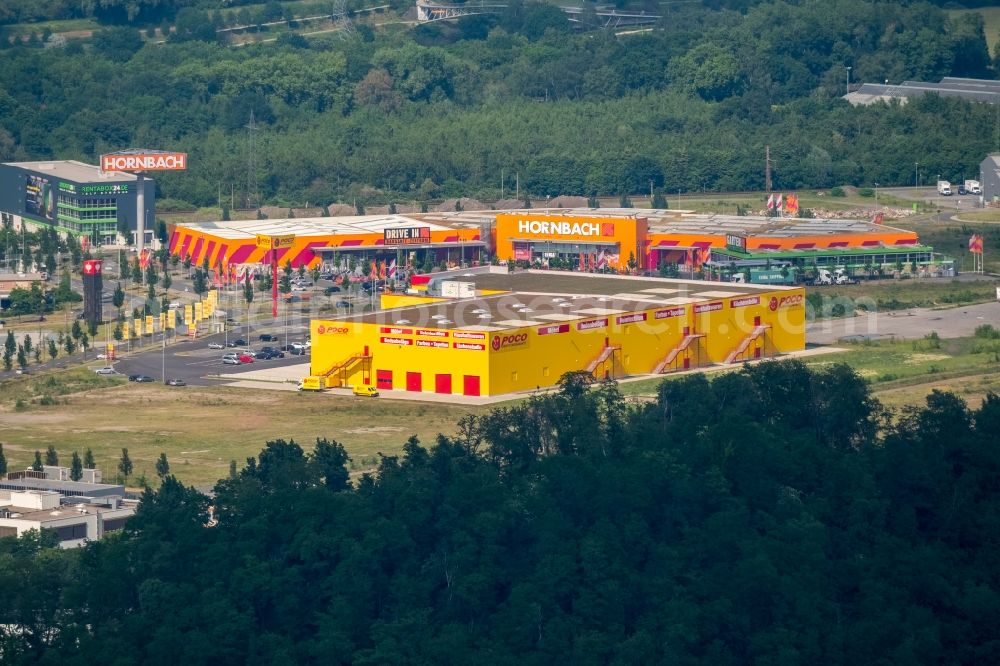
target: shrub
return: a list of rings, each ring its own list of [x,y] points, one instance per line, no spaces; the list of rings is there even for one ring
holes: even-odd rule
[[[839,186],[833,187],[830,191],[830,195],[834,197],[845,197],[846,194],[843,188]]]

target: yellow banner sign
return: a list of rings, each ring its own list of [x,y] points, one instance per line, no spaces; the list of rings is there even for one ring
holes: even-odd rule
[[[268,235],[258,234],[256,237],[256,244],[258,248],[275,249],[291,247],[294,243],[295,235],[272,236]]]
[[[142,325],[143,321],[142,318],[135,318],[133,321],[134,326],[134,330],[137,337],[140,337],[142,334]]]
[[[147,315],[145,318],[145,335],[152,335],[154,331],[154,319],[152,315]]]

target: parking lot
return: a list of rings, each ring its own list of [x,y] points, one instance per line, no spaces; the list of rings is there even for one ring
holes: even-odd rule
[[[258,352],[262,346],[280,347],[285,343],[252,341],[252,345],[219,349],[208,348],[209,343],[225,344],[225,336],[221,333],[187,341],[179,342],[165,347],[152,345],[113,364],[116,371],[124,375],[147,375],[160,382],[178,378],[189,385],[211,385],[218,382],[218,376],[237,379],[240,374],[264,369],[301,365],[303,376],[308,374],[309,356],[286,353],[284,358],[261,360],[238,365],[228,365],[223,363],[222,357],[229,352],[251,349]],[[293,338],[298,341],[302,336]]]

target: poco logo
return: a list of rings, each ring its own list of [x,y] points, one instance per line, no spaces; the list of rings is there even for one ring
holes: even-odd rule
[[[502,349],[526,344],[527,338],[527,333],[519,333],[521,334],[503,335],[493,335],[491,342],[491,346],[494,351],[498,351]]]
[[[769,309],[774,311],[780,308],[801,305],[803,301],[803,296],[800,294],[794,294],[796,295],[784,296],[780,298],[772,296],[769,302]]]
[[[317,328],[317,333],[321,335],[326,334],[343,334],[348,332],[348,329],[345,327],[328,327],[324,325],[320,324]]]

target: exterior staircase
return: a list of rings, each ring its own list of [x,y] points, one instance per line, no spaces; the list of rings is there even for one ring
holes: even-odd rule
[[[743,339],[737,347],[726,357],[725,364],[730,364],[737,360],[743,353],[745,353],[752,343],[762,336],[766,331],[770,329],[770,325],[760,325],[755,327],[751,333]]]
[[[704,333],[687,334],[677,346],[670,351],[656,366],[653,371],[653,374],[662,374],[668,366],[672,365],[679,355],[689,347],[693,342],[699,338],[705,337]]]
[[[598,367],[609,359],[616,351],[620,351],[621,347],[619,346],[609,346],[602,349],[601,353],[588,364],[586,371],[593,374]]]
[[[328,377],[338,372],[343,375],[348,368],[360,361],[369,361],[373,356],[360,353],[356,353],[334,364],[325,371],[318,374],[319,376]],[[341,384],[346,380],[346,376],[341,376]]]

